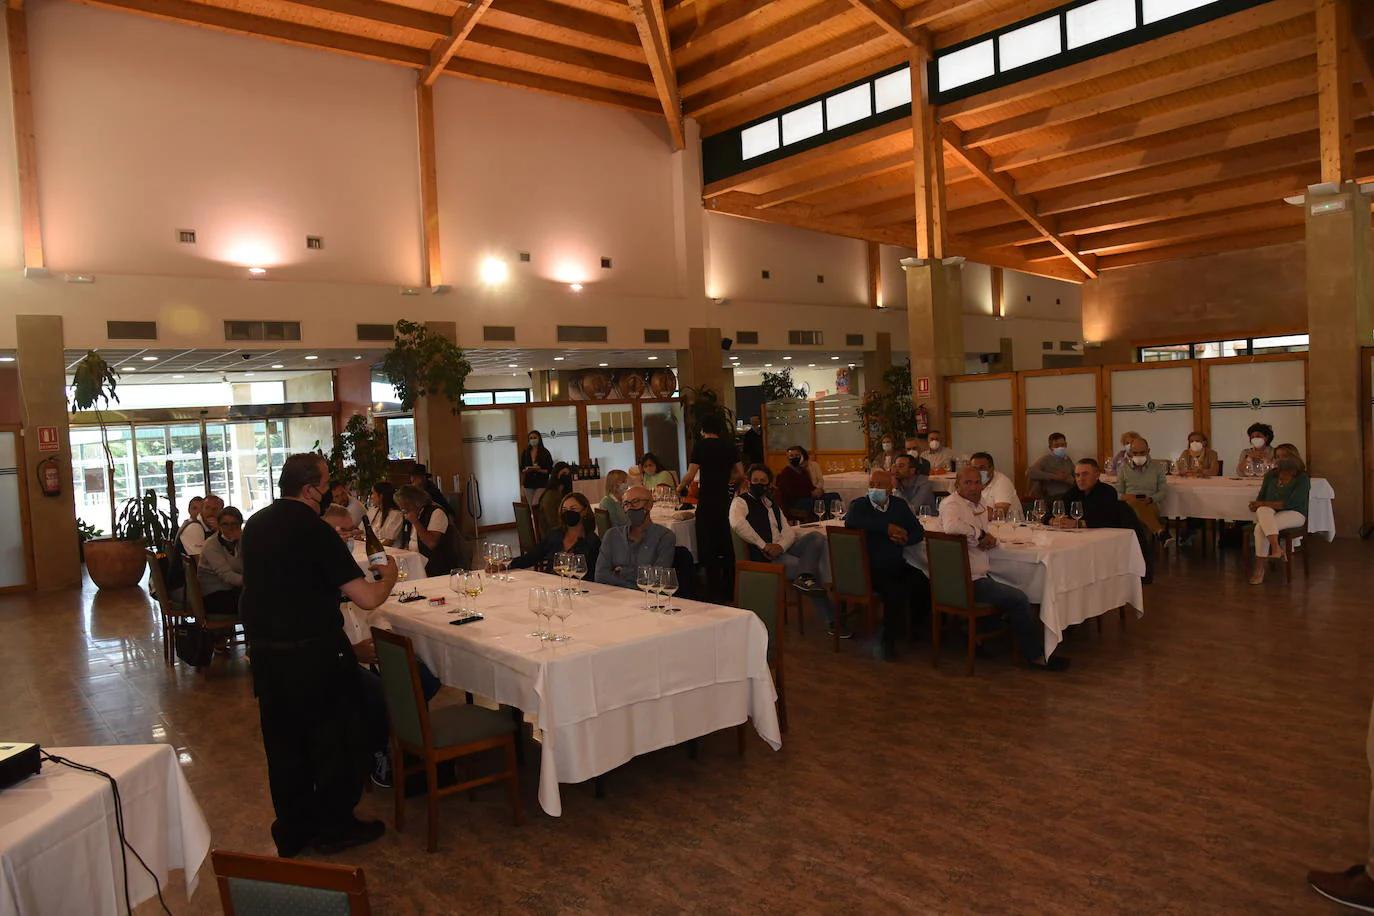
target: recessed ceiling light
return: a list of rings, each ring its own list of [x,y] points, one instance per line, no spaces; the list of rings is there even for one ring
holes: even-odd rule
[[[834,360],[838,360],[841,358],[837,356],[833,356],[829,359]]]
[[[654,356],[650,356],[646,358],[651,361],[655,361],[660,357]]]
[[[608,363],[603,362],[598,364],[599,367],[608,367]]]
[[[123,372],[129,372],[136,371],[137,367],[135,366],[129,366],[125,367],[121,367],[118,371]]]
[[[265,275],[267,271],[266,268],[260,267],[249,267],[248,272],[254,276],[260,276]]]
[[[765,367],[769,368],[773,367],[773,363],[765,363],[764,366]]]
[[[359,360],[363,359],[363,355],[355,355],[354,360]]]
[[[5,357],[0,357],[0,362],[14,362],[16,357],[7,356],[3,356]]]
[[[809,369],[810,368],[813,368],[817,365],[815,364],[808,364]]]
[[[176,374],[171,377],[174,379],[183,379],[185,376],[181,374]]]
[[[784,356],[783,359],[784,361],[793,359],[793,357],[791,356]]]
[[[733,361],[737,361],[740,360],[740,356],[736,355],[733,355],[728,358]]]
[[[319,356],[311,354],[304,357],[305,360],[317,360]]]
[[[271,368],[274,369],[283,369],[285,365],[281,364],[272,364]]]
[[[560,356],[558,357],[554,357],[554,361],[564,361],[565,357]]]
[[[251,372],[247,372],[243,375],[245,375],[245,377],[254,377],[255,373]]]
[[[157,361],[159,357],[150,355],[148,356],[143,356],[142,361],[148,362]]]
[[[518,364],[508,364],[508,368],[518,368]]]

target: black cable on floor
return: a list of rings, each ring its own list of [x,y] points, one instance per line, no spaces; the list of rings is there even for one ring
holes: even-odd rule
[[[103,777],[110,783],[115,804],[115,814],[117,833],[121,846],[123,889],[126,911],[131,916],[132,912],[128,879],[127,852],[132,852],[139,863],[154,881],[157,897],[163,912],[171,916],[171,912],[164,900],[160,882],[157,876],[126,838],[123,815],[122,803],[116,779],[107,772],[43,751],[42,756],[46,761]]]

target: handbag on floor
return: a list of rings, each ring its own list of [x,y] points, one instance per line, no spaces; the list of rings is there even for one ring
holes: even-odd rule
[[[175,625],[174,636],[174,646],[177,657],[187,665],[196,668],[208,666],[213,658],[216,639],[211,631],[197,623],[183,623]]]

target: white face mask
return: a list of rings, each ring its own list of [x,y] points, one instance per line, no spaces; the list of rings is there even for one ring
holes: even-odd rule
[[[1188,446],[1189,450],[1194,453],[1201,453],[1204,449],[1204,444],[1199,441],[1191,441]]]
[[[1266,440],[1262,437],[1252,437],[1250,440],[1252,447],[1257,448],[1255,449],[1262,448],[1266,445]]]
[[[935,451],[941,449],[941,440],[937,439],[930,439],[929,442],[930,450]]]
[[[893,442],[883,442],[881,447],[884,452],[888,452],[892,451],[893,447]]]
[[[1137,467],[1141,467],[1145,466],[1149,459],[1148,455],[1132,455],[1130,461]]]

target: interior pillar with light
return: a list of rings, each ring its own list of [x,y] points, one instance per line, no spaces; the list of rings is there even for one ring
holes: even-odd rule
[[[907,286],[909,347],[914,400],[917,405],[924,403],[930,415],[932,425],[939,429],[945,422],[944,378],[964,372],[964,352],[962,318],[962,261],[952,260],[909,258],[902,261]],[[922,377],[930,380],[929,395],[915,395]]]
[[[425,465],[444,494],[451,494],[453,477],[464,473],[461,425],[459,416],[452,412],[453,405],[441,397],[422,396],[415,404],[413,414],[416,442],[417,460]],[[430,321],[425,323],[429,331],[456,343],[456,322]]]
[[[29,475],[30,537],[34,560],[34,587],[45,590],[78,586],[82,579],[78,547],[66,389],[63,320],[59,315],[20,315],[16,317],[17,360],[23,413],[23,452],[20,458],[20,472]],[[60,490],[56,496],[42,496],[36,478],[38,461],[55,456],[60,477]],[[56,427],[56,451],[39,453],[40,427]]]

